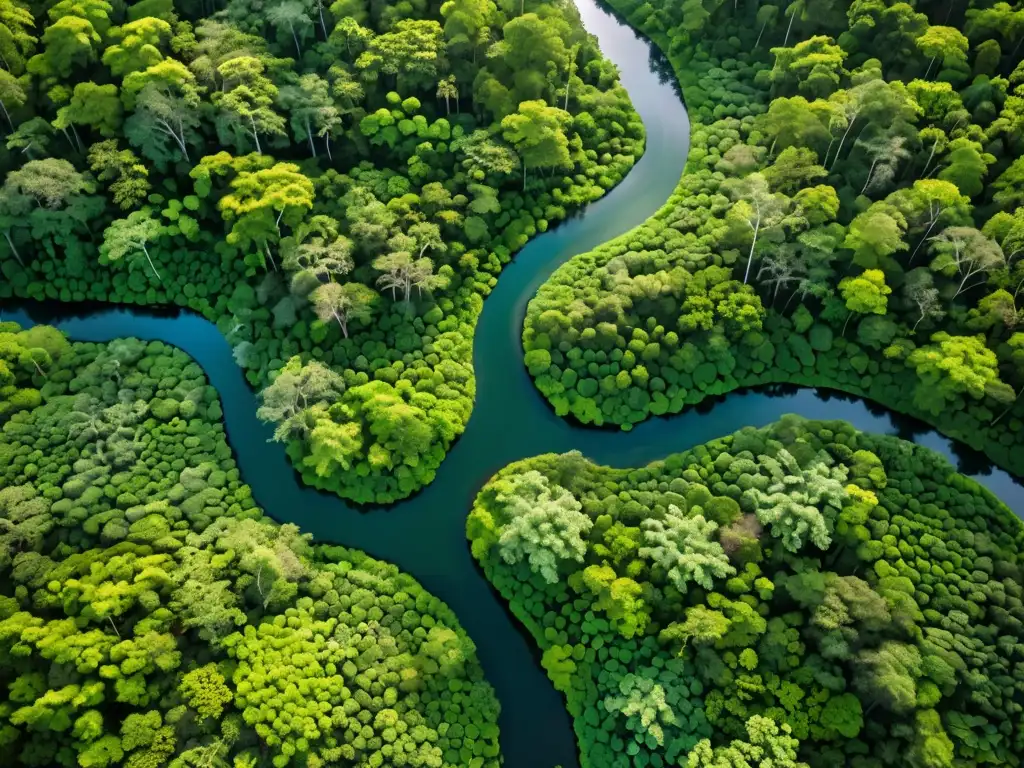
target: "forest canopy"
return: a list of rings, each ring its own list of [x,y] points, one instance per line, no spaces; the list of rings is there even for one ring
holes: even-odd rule
[[[0,439],[0,744],[15,764],[26,766],[173,768],[352,765],[498,768],[498,700],[480,668],[473,645],[448,607],[397,568],[345,547],[316,545],[293,525],[279,525],[265,518],[240,475],[225,436],[219,399],[196,363],[164,343],[122,339],[106,344],[68,343],[58,331],[42,326],[26,330],[7,322],[0,325],[0,364],[14,376],[6,392]]]
[[[842,421],[809,421],[792,415],[764,429],[748,428],[638,469],[595,466],[578,453],[542,455],[506,466],[480,491],[466,525],[472,548],[486,575],[536,642],[551,682],[566,695],[584,764],[598,768],[668,765],[693,767],[842,765],[857,768],[1017,765],[1022,744],[1021,633],[1024,629],[1024,527],[1005,505],[974,481],[956,473],[942,456],[894,437],[864,434]]]
[[[476,390],[471,353],[475,320],[503,265],[532,237],[617,184],[643,149],[643,128],[616,76],[570,2],[455,0],[443,3],[293,0],[205,2],[73,0],[42,4],[9,0],[0,27],[0,100],[7,131],[0,145],[0,297],[185,306],[219,325],[251,384],[264,392],[263,411],[307,483],[364,503],[402,499],[431,481],[452,442],[466,427]]]
[[[626,428],[741,387],[780,382],[842,389],[923,419],[1020,475],[1024,472],[1024,423],[1018,395],[1024,390],[1022,315],[1016,304],[1024,282],[1024,179],[1022,175],[1024,76],[1019,54],[1024,36],[1024,9],[1004,2],[936,3],[795,2],[759,5],[714,2],[654,3],[614,0],[611,4],[666,52],[681,86],[693,129],[686,171],[666,206],[640,227],[560,266],[529,304],[523,334],[525,365],[557,413],[582,423]]]

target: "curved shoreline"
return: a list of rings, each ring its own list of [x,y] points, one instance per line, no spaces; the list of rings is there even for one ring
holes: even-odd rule
[[[591,0],[576,0],[586,28],[597,36],[604,54],[621,67],[621,79],[646,127],[647,150],[624,180],[607,195],[528,244],[503,271],[478,320],[472,353],[478,393],[467,428],[445,458],[433,482],[407,501],[367,514],[333,496],[301,485],[281,445],[266,442],[273,429],[255,419],[256,397],[231,355],[231,349],[214,324],[189,311],[104,308],[76,318],[81,308],[71,305],[36,304],[3,313],[4,319],[55,323],[77,340],[104,341],[121,336],[163,340],[184,349],[200,364],[220,394],[228,436],[245,479],[262,508],[276,520],[295,523],[319,541],[341,543],[397,565],[448,604],[478,648],[478,657],[503,706],[501,749],[510,768],[569,768],[578,764],[576,741],[562,695],[555,691],[538,662],[539,653],[478,569],[465,538],[465,518],[480,487],[500,468],[519,458],[578,448],[595,462],[636,467],[750,425],[760,426],[792,411],[808,418],[845,419],[864,431],[904,433],[916,425],[864,400],[846,401],[803,388],[782,395],[758,391],[734,393],[710,406],[696,406],[670,418],[651,420],[629,433],[583,429],[555,415],[522,364],[521,330],[527,304],[540,284],[564,261],[634,228],[659,210],[675,189],[685,164],[689,125],[673,79],[665,79],[664,60],[652,45]],[[1024,515],[1024,495],[1006,472],[984,478],[984,484],[1010,504],[1005,486]],[[929,430],[912,438],[956,460],[956,444]]]

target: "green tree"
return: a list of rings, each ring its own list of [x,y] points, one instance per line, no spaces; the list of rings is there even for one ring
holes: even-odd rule
[[[916,703],[917,682],[921,676],[921,654],[915,646],[895,641],[886,641],[876,649],[864,650],[856,658],[853,682],[862,699],[870,702],[865,714],[870,713],[875,706],[881,705],[892,712],[902,714],[912,711]]]
[[[436,84],[444,64],[445,43],[442,28],[435,20],[403,19],[396,23],[390,31],[372,38],[366,50],[356,59],[356,69],[362,71],[364,79],[375,80],[379,74],[395,76],[399,92],[424,91]]]
[[[332,319],[338,323],[343,335],[347,340],[349,323],[353,321],[366,322],[372,317],[372,308],[378,297],[373,290],[359,283],[350,283],[342,284],[332,282],[321,285],[312,292],[310,297],[317,315],[321,322],[328,322]]]
[[[342,125],[341,111],[335,106],[328,81],[313,73],[308,73],[301,76],[295,84],[285,86],[281,88],[279,98],[281,103],[290,114],[290,122],[296,141],[307,141],[313,158],[317,156],[314,137],[324,138],[325,146],[330,154],[330,137],[340,132]]]
[[[122,120],[122,109],[117,87],[111,84],[99,85],[89,82],[76,84],[70,102],[65,106],[60,108],[53,123],[54,127],[66,132],[68,128],[77,125],[90,127],[106,138],[113,138],[118,134]],[[79,151],[85,151],[79,139]]]
[[[152,75],[138,91],[133,90],[138,84],[127,77],[122,95],[134,93],[134,112],[125,123],[125,135],[147,157],[160,164],[175,158],[175,151],[179,151],[186,162],[190,162],[189,147],[200,144],[200,90],[195,86],[193,74],[179,64],[166,61],[146,72]],[[174,78],[157,75],[158,68],[164,72],[174,71]]]
[[[108,140],[94,144],[90,147],[88,156],[90,167],[99,181],[108,183],[115,204],[123,210],[129,210],[143,201],[149,193],[150,187],[147,168],[141,163],[136,155],[129,149],[120,150],[116,140]]]
[[[272,108],[278,94],[278,88],[265,74],[265,65],[260,59],[250,56],[242,56],[226,61],[216,69],[224,82],[224,89],[213,94],[211,99],[218,110],[216,125],[221,142],[231,144],[238,150],[251,138],[257,153],[262,154],[262,148],[259,138],[261,134],[271,136],[286,136],[285,119]]]
[[[581,505],[565,488],[553,483],[534,469],[514,476],[501,486],[496,498],[500,508],[501,533],[497,543],[498,552],[504,561],[513,565],[522,561],[527,562],[531,571],[539,575],[550,585],[559,582],[559,567],[565,561],[582,562],[586,551],[584,538],[594,524],[581,510]]]
[[[0,70],[0,106],[11,130],[15,131],[15,126],[9,110],[21,108],[26,103],[26,94],[20,82],[9,72],[5,70]]]
[[[521,102],[517,111],[505,117],[501,123],[503,137],[517,150],[523,169],[523,189],[526,189],[527,169],[564,168],[571,166],[565,129],[571,120],[570,114],[539,100]]]
[[[914,350],[907,359],[907,364],[916,371],[919,380],[914,392],[914,405],[935,416],[947,411],[951,403],[963,394],[978,400],[992,393],[999,399],[1013,399],[1003,397],[1004,390],[1009,389],[999,378],[998,361],[995,353],[987,347],[983,336],[955,336],[940,331],[931,337],[932,343]]]
[[[257,245],[256,260],[262,266],[266,266],[264,254],[276,271],[276,266],[270,246],[282,237],[281,224],[294,229],[313,206],[315,192],[313,182],[299,171],[298,166],[290,163],[277,163],[268,168],[240,172],[231,182],[231,191],[220,199],[218,206],[226,222],[232,225],[226,239],[228,243],[246,249]]]
[[[104,239],[100,251],[105,263],[115,263],[126,259],[130,260],[139,256],[143,256],[158,281],[162,282],[162,278],[156,269],[147,246],[161,236],[165,229],[159,219],[155,217],[152,211],[145,209],[131,213],[127,218],[114,220],[104,232]]]
[[[901,212],[887,203],[878,202],[873,204],[865,211],[857,215],[850,224],[849,230],[842,246],[854,252],[854,263],[862,267],[874,270],[881,268],[893,271],[894,264],[893,256],[898,252],[908,250],[909,246],[904,239],[907,223]]]
[[[283,442],[307,435],[310,428],[310,420],[306,418],[308,413],[316,404],[336,402],[346,389],[344,379],[322,363],[312,360],[304,365],[298,356],[291,358],[277,373],[271,382],[260,394],[261,403],[256,415],[262,420],[276,424],[273,440]]]
[[[4,0],[0,5],[0,58],[6,71],[17,78],[24,74],[26,67],[26,61],[35,49],[37,39],[30,33],[35,25],[32,10],[12,0]]]
[[[978,230],[971,227],[949,227],[933,239],[932,249],[935,256],[931,264],[931,269],[940,274],[959,280],[953,299],[962,293],[985,282],[987,275],[1005,265],[1005,258],[998,244]]]
[[[846,322],[855,314],[871,314],[884,315],[887,310],[887,297],[892,291],[885,281],[885,275],[881,270],[873,269],[867,269],[860,276],[844,278],[839,285],[839,290],[850,313]],[[844,334],[847,327],[844,323]]]
[[[666,575],[679,591],[685,593],[687,585],[691,581],[709,590],[713,588],[715,578],[725,578],[735,572],[720,544],[712,538],[718,527],[716,523],[706,520],[700,513],[687,517],[677,506],[670,505],[662,518],[649,518],[642,521],[643,545],[639,550],[640,557],[648,557],[665,570]]]
[[[945,26],[930,26],[916,41],[918,48],[926,56],[931,58],[924,75],[926,80],[929,76],[932,68],[937,60],[941,59],[943,68],[947,69],[956,68],[966,68],[967,64],[968,39],[956,28]]]
[[[778,725],[773,719],[756,715],[746,720],[747,741],[734,740],[727,746],[713,748],[710,739],[700,740],[687,757],[686,768],[738,768],[742,766],[752,768],[809,768],[807,764],[797,761],[799,741],[791,735],[792,731],[788,724]]]
[[[302,58],[302,42],[313,32],[314,24],[305,5],[299,0],[284,0],[269,7],[266,12],[266,19],[272,26],[280,32],[287,31],[294,43],[297,57]]]
[[[92,191],[92,187],[88,180],[66,160],[55,158],[28,161],[19,169],[8,173],[4,183],[4,194],[9,200],[21,196],[31,199],[39,206],[54,210],[64,208],[73,197]]]
[[[114,76],[124,76],[129,73],[144,70],[162,61],[161,47],[167,44],[172,34],[171,26],[166,20],[150,17],[145,17],[127,23],[121,27],[115,27],[110,30],[110,39],[112,43],[103,53],[102,63],[109,67]]]
[[[790,451],[782,448],[773,456],[758,456],[762,466],[770,475],[771,481],[766,488],[754,487],[745,492],[745,496],[754,506],[758,520],[763,524],[771,526],[772,535],[780,539],[784,547],[791,552],[798,552],[808,540],[820,549],[828,549],[831,543],[832,524],[842,508],[847,497],[844,485],[847,474],[845,467],[835,464],[827,454],[820,453],[812,458],[805,468]]]

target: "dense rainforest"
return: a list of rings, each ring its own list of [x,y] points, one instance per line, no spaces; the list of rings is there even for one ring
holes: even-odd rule
[[[595,466],[577,453],[545,455],[508,465],[480,492],[466,526],[475,557],[543,651],[543,664],[555,686],[566,694],[585,767],[800,768],[819,766],[937,768],[1019,765],[1023,748],[1024,527],[988,490],[955,472],[942,456],[894,437],[865,435],[844,422],[814,422],[792,416],[764,429],[749,428],[636,470]]]
[[[108,344],[68,343],[60,333],[43,325],[27,330],[0,323],[0,644],[0,749],[19,766],[186,768],[352,765],[498,768],[498,702],[485,680],[471,642],[448,607],[395,567],[341,546],[316,546],[293,525],[278,525],[264,517],[241,478],[225,436],[217,394],[192,359],[163,343],[123,339]]]
[[[385,2],[361,0],[196,1],[6,0],[0,23],[0,99],[6,131],[0,152],[0,275],[0,297],[188,306],[220,325],[252,384],[263,389],[261,417],[278,425],[277,433],[306,482],[362,503],[403,498],[430,481],[452,442],[465,428],[476,391],[471,356],[475,320],[504,263],[531,237],[619,182],[643,148],[643,126],[570,1],[466,0]]]
[[[475,321],[502,268],[526,242],[619,183],[643,150],[644,126],[569,0],[180,0],[0,0],[0,231],[0,297],[187,307],[218,324],[304,482],[359,502],[394,502],[427,485],[468,420],[476,390],[471,355]],[[610,1],[669,56],[694,127],[688,167],[669,203],[641,228],[565,264],[537,293],[522,329],[527,368],[560,417],[625,428],[743,386],[781,381],[844,389],[923,418],[1024,475],[1024,316],[1015,304],[1024,284],[1024,10],[1002,1],[793,0],[787,4]],[[584,768],[1016,767],[1024,750],[1024,527],[997,498],[927,449],[837,423],[787,417],[633,470],[598,467],[576,453],[529,458],[502,469],[478,494],[465,526],[474,558],[536,643],[541,666],[568,702]],[[71,343],[55,329],[0,323],[0,750],[19,765],[94,768],[420,767],[499,768],[498,700],[452,610],[396,567],[266,518],[234,463],[217,395],[194,360],[162,342]]]
[[[664,49],[679,79],[693,125],[688,167],[670,201],[645,225],[560,267],[530,304],[523,334],[528,369],[557,412],[586,424],[631,426],[653,415],[669,414],[741,386],[785,382],[843,389],[924,419],[1019,474],[1024,472],[1024,424],[1019,395],[1024,389],[1024,335],[1017,301],[1024,286],[1024,69],[1021,63],[1024,11],[1017,4],[803,0],[776,5],[691,0],[659,4],[614,0],[611,4]]]

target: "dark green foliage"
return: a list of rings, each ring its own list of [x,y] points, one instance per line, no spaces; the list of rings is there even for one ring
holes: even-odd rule
[[[511,464],[479,493],[466,527],[475,557],[539,646],[550,678],[567,697],[585,766],[762,765],[755,742],[773,735],[776,765],[798,766],[1017,765],[1022,739],[1020,715],[1024,701],[1015,672],[1024,659],[1021,568],[1024,563],[1024,526],[997,498],[932,452],[896,438],[863,434],[844,421],[816,422],[792,416],[764,429],[749,428],[636,470],[581,464],[578,456],[549,454]],[[515,492],[527,476],[559,483],[593,524],[579,527],[584,557],[558,563],[560,580],[500,556]],[[726,553],[728,568],[682,588],[673,571],[697,568],[714,548]],[[665,567],[661,530],[689,530],[671,569]],[[730,749],[734,762],[715,762],[711,752]],[[721,527],[701,523],[710,515]]]
[[[0,719],[0,741],[11,763],[26,766],[240,766],[410,765],[498,767],[498,704],[476,658],[474,647],[449,609],[398,568],[340,546],[315,546],[292,525],[278,525],[265,518],[240,476],[225,435],[219,402],[197,364],[166,344],[125,339],[104,345],[64,342],[64,353],[48,369],[38,406],[11,415],[0,434]],[[40,326],[17,336],[39,340],[50,330]]]
[[[523,335],[527,369],[556,412],[586,424],[630,427],[654,415],[670,414],[740,387],[782,382],[842,389],[927,420],[1017,473],[1024,473],[1024,415],[1018,396],[1024,386],[1011,343],[1022,314],[1015,304],[1024,284],[1020,157],[1024,76],[1006,51],[1003,28],[1019,43],[1023,12],[1010,7],[968,7],[965,37],[952,26],[928,26],[942,12],[932,3],[884,8],[858,2],[819,7],[796,2],[764,14],[744,4],[680,5],[614,0],[611,5],[661,47],[671,62],[689,110],[692,133],[687,169],[667,205],[637,229],[567,262],[542,286],[528,307]],[[968,37],[979,76],[971,81]]]
[[[453,440],[465,430],[476,389],[471,357],[475,321],[504,264],[530,239],[620,182],[642,150],[643,128],[615,74],[569,4],[518,5],[477,2],[383,4],[232,0],[218,4],[148,0],[128,7],[99,0],[27,8],[14,0],[6,17],[0,97],[12,134],[0,157],[6,181],[0,194],[0,297],[186,306],[220,325],[253,387],[268,387],[292,359],[319,361],[337,374],[342,385],[307,403],[310,430],[287,430],[288,452],[307,482],[359,502],[387,502],[406,497],[431,481]],[[395,430],[414,432],[413,445],[395,446]]]

